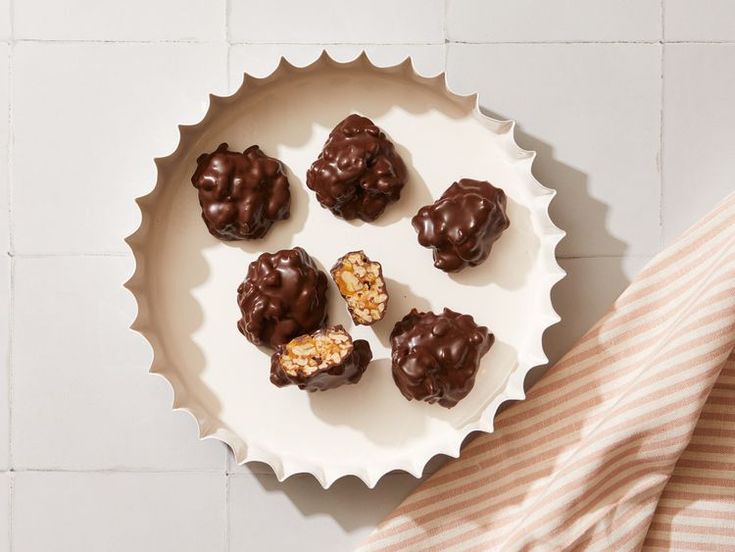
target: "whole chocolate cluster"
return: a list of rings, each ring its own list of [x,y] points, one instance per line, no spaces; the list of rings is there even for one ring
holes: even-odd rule
[[[197,168],[191,180],[193,185],[198,189],[199,201],[202,208],[202,217],[210,233],[219,239],[226,240],[255,239],[264,237],[275,221],[289,218],[290,200],[289,182],[279,161],[264,154],[257,145],[250,146],[242,153],[229,151],[227,143],[223,143],[212,153],[201,155],[197,160]]]
[[[481,357],[491,348],[495,337],[484,327],[476,325],[472,316],[458,313],[445,308],[441,314],[418,312],[415,308],[395,325],[390,337],[392,348],[392,376],[399,390],[409,400],[415,399],[438,404],[449,409],[454,406],[472,390]]]
[[[327,277],[316,265],[309,255],[300,247],[273,253],[264,253],[249,265],[247,276],[243,283],[238,287],[238,303],[242,316],[237,325],[239,330],[254,344],[274,347],[287,342],[295,337],[312,332],[325,324],[327,315]]]
[[[418,233],[418,240],[420,244],[433,250],[434,266],[446,272],[457,272],[468,266],[477,266],[489,256],[493,244],[508,227],[510,223],[506,213],[506,196],[503,191],[487,182],[470,179],[461,179],[450,186],[437,201],[430,205],[422,207],[412,219],[412,224]]]
[[[368,118],[352,114],[339,123],[331,132],[320,155],[307,172],[307,186],[314,191],[320,204],[336,215],[348,220],[359,219],[370,222],[382,214],[388,204],[398,200],[407,177],[405,164],[383,132]]]
[[[308,336],[312,340],[321,336],[324,339],[332,339],[335,334],[343,338],[341,342],[332,344],[343,348],[344,353],[335,355],[331,358],[313,358],[317,353],[312,346],[312,352],[300,353],[297,346],[291,347],[293,342],[286,345],[279,345],[271,358],[270,382],[279,387],[294,385],[310,392],[333,389],[345,384],[354,384],[358,383],[372,358],[372,353],[369,343],[364,340],[353,340],[341,325],[326,329],[320,329]],[[301,366],[289,361],[290,367],[284,367],[284,358],[293,355],[297,364],[299,360],[299,353],[304,361]],[[303,349],[306,345],[300,345]]]

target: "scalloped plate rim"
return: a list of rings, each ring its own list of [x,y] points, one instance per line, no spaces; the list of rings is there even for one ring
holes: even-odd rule
[[[323,49],[317,59],[304,66],[295,65],[282,56],[274,70],[264,77],[257,77],[244,73],[243,81],[236,91],[228,96],[209,95],[209,104],[201,120],[194,124],[178,125],[179,137],[176,148],[168,155],[154,158],[156,169],[155,185],[149,192],[135,199],[140,211],[140,225],[124,240],[134,255],[135,269],[132,275],[124,284],[134,297],[136,304],[136,315],[129,328],[143,336],[151,348],[154,356],[148,372],[162,377],[169,385],[173,394],[173,410],[187,412],[196,423],[200,440],[215,439],[227,445],[233,453],[236,462],[241,465],[256,461],[270,465],[279,482],[297,474],[312,474],[325,489],[342,477],[356,476],[372,489],[387,472],[404,471],[418,478],[431,458],[441,454],[457,458],[467,436],[474,432],[492,433],[494,426],[494,418],[500,406],[507,401],[525,399],[524,382],[527,375],[532,369],[548,362],[541,342],[540,349],[522,361],[523,355],[520,351],[517,367],[510,375],[502,391],[490,402],[477,419],[458,430],[451,442],[447,441],[429,453],[379,469],[345,467],[339,472],[326,470],[312,463],[283,457],[251,444],[221,423],[214,423],[203,409],[196,404],[184,404],[182,391],[176,377],[157,369],[156,360],[155,333],[144,324],[145,306],[137,281],[142,278],[142,258],[137,244],[146,236],[145,219],[147,205],[152,201],[159,187],[161,165],[169,161],[179,153],[186,134],[193,132],[206,124],[216,104],[235,98],[246,91],[249,82],[261,82],[276,79],[283,70],[307,71],[321,64],[344,66],[365,63],[378,70],[409,68],[413,76],[425,81],[440,81],[445,93],[459,99],[473,99],[473,116],[486,126],[492,126],[499,135],[507,133],[519,159],[526,159],[529,182],[537,187],[536,202],[541,198],[541,204],[536,207],[537,214],[541,215],[546,231],[539,236],[543,241],[540,251],[547,266],[549,292],[566,274],[557,261],[556,247],[566,234],[554,224],[549,213],[549,205],[556,194],[555,190],[544,186],[533,176],[532,167],[537,152],[521,148],[515,139],[515,120],[497,120],[482,112],[478,93],[459,94],[449,86],[445,71],[433,76],[422,75],[416,68],[411,56],[396,64],[387,66],[375,65],[364,50],[350,60],[338,61]],[[540,334],[561,320],[549,298],[549,311],[541,323]]]

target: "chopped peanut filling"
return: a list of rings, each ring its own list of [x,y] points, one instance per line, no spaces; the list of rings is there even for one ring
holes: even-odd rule
[[[319,370],[340,364],[351,352],[353,347],[351,338],[346,331],[332,328],[319,331],[313,334],[300,336],[289,342],[279,360],[281,366],[286,373],[291,376],[303,375],[308,376]]]
[[[356,323],[370,324],[383,318],[388,298],[386,291],[385,284],[380,272],[380,264],[369,260],[361,250],[346,255],[332,272],[333,277],[341,294],[347,302],[351,316]]]

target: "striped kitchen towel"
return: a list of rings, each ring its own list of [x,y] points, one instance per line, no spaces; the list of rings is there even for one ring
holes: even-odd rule
[[[423,550],[495,550],[499,551],[536,550],[735,550],[735,260],[735,193],[653,260],[614,304],[613,308],[530,391],[526,400],[514,404],[497,416],[494,434],[480,436],[466,446],[458,460],[452,461],[422,484],[378,528],[360,550],[367,551]]]

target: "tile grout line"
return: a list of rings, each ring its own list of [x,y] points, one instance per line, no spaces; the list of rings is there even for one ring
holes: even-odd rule
[[[8,92],[8,103],[6,116],[8,127],[8,137],[6,147],[7,162],[6,171],[6,177],[7,189],[5,193],[7,204],[7,213],[8,219],[7,223],[8,239],[8,255],[12,256],[14,249],[14,236],[12,220],[12,166],[14,137],[13,120],[13,90],[14,86],[13,81],[14,44],[11,40],[8,51],[8,68],[7,72]]]
[[[666,47],[662,44],[660,55],[661,70],[660,73],[660,106],[659,123],[660,127],[659,140],[659,219],[659,227],[660,231],[659,240],[659,248],[662,249],[665,243],[664,222],[664,187],[665,181],[664,144],[664,122],[665,82],[664,68],[665,62],[665,53]]]
[[[660,56],[660,97],[659,130],[659,210],[658,214],[659,232],[659,248],[662,249],[665,242],[664,229],[664,124],[664,86],[665,79],[664,75],[666,43],[665,18],[665,0],[660,0],[661,47]]]
[[[59,44],[97,44],[138,45],[173,44],[186,44],[209,45],[227,43],[234,45],[253,45],[257,46],[282,45],[316,46],[321,45],[363,45],[386,46],[421,46],[442,45],[444,41],[420,42],[370,42],[366,41],[352,42],[291,42],[287,41],[267,42],[252,42],[227,39],[223,40],[171,39],[132,40],[104,39],[75,39],[71,38],[61,39],[23,38],[14,41],[18,43]],[[9,42],[6,40],[0,40],[0,42]]]
[[[224,40],[226,43],[230,43],[230,30],[229,26],[230,4],[230,0],[224,0],[224,6],[223,4],[224,12],[224,18],[223,22],[224,32]]]
[[[223,544],[224,552],[229,552],[231,548],[230,539],[231,528],[230,527],[230,475],[229,471],[230,461],[230,452],[228,447],[225,447],[224,470],[224,484],[225,486],[223,516],[224,514],[224,542]],[[225,66],[225,76],[226,96],[235,93],[231,88],[231,55],[233,45],[231,39],[231,32],[229,23],[231,6],[231,0],[224,0],[224,39],[226,47]]]
[[[14,236],[12,220],[12,166],[14,137],[13,116],[13,91],[14,87],[13,78],[13,68],[15,39],[14,4],[15,0],[8,0],[8,9],[9,27],[10,33],[8,43],[9,48],[8,55],[8,69],[7,73],[8,85],[8,105],[7,109],[8,141],[6,148],[7,159],[6,176],[7,188],[6,193],[8,224],[8,255],[12,256],[14,249]],[[11,299],[13,293],[12,282],[11,284]]]
[[[445,82],[447,82],[448,69],[449,53],[450,47],[450,43],[446,43],[444,46],[443,59],[443,70]]]
[[[13,509],[15,490],[15,475],[13,472],[9,472],[9,485],[8,508],[8,526],[7,533],[8,551],[12,552],[13,548],[13,530],[14,520]]]
[[[450,43],[448,33],[448,23],[449,0],[444,0],[444,11],[443,15],[444,19],[443,23],[444,45],[443,59],[444,65],[443,69],[445,84],[446,82],[448,63]]]
[[[444,43],[445,45],[449,41],[448,30],[448,18],[449,4],[449,0],[444,0],[443,5],[443,15],[442,28]]]
[[[708,41],[700,40],[661,40],[665,44],[680,44],[685,45],[689,44],[696,45],[730,45],[735,44],[735,40],[712,40]]]
[[[8,426],[8,466],[10,470],[14,470],[13,443],[13,409],[14,395],[13,391],[14,373],[14,336],[16,299],[15,294],[16,266],[16,261],[14,257],[10,257],[10,280],[9,284],[10,292],[8,313],[7,358],[7,404]]]
[[[665,31],[665,0],[660,0],[659,7],[659,16],[660,20],[659,20],[661,31],[661,42],[665,42],[666,38]]]
[[[229,23],[231,6],[230,4],[231,0],[224,0],[224,40],[227,47],[225,63],[225,69],[226,73],[225,76],[226,94],[232,94],[231,85],[231,72],[230,68],[232,44],[231,37],[231,32]]]
[[[477,45],[541,45],[545,44],[554,45],[623,45],[634,44],[651,45],[660,43],[662,40],[609,40],[605,41],[587,40],[535,40],[515,41],[511,40],[493,41],[452,40],[449,41],[452,43],[458,44]]]
[[[226,47],[227,47],[225,59],[225,81],[226,91],[225,95],[229,96],[235,92],[231,90],[231,72],[230,70],[232,45],[227,42]]]
[[[7,176],[8,242],[10,261],[10,268],[7,349],[7,383],[8,450],[9,487],[8,498],[7,539],[8,551],[12,552],[14,545],[13,533],[14,529],[15,475],[13,471],[14,464],[12,447],[13,437],[13,340],[15,321],[15,261],[13,257],[14,249],[14,232],[12,211],[13,197],[12,193],[14,129],[13,122],[14,76],[13,71],[15,52],[15,0],[8,0],[8,11],[10,34],[8,61],[8,113]]]
[[[645,45],[668,44],[695,45],[730,45],[735,44],[735,40],[665,40],[661,39],[659,40],[631,40],[627,41],[623,40],[598,41],[580,40],[570,40],[566,41],[562,40],[534,41],[473,41],[449,40],[448,42],[454,44],[461,44],[478,46],[507,45],[524,45],[528,46],[537,45]],[[285,43],[271,43],[274,44],[287,44]]]
[[[145,45],[168,44],[203,45],[208,45],[221,44],[222,40],[175,39],[128,40],[107,39],[53,39],[31,38],[14,39],[14,43],[47,44],[59,44],[63,45],[70,44],[102,44],[125,45]]]
[[[353,42],[295,42],[281,41],[271,42],[223,41],[232,46],[244,45],[259,46],[354,46],[369,45],[367,46],[438,46],[444,44],[461,44],[481,46],[504,45],[641,45],[669,44],[696,45],[730,45],[735,44],[735,40],[610,40],[606,41],[578,40],[476,41],[469,41],[444,39],[444,41],[418,42],[369,42],[365,41]],[[0,41],[4,43],[57,44],[92,44],[131,45],[180,44],[189,45],[214,45],[223,44],[222,40],[163,39],[159,40],[112,40],[90,39],[54,39],[24,38]]]
[[[222,475],[224,471],[220,468],[186,469],[175,469],[169,468],[161,469],[131,468],[112,468],[108,469],[102,468],[83,469],[67,468],[42,467],[40,468],[13,468],[6,473],[16,474],[23,473],[41,473],[48,474],[52,473],[63,474],[85,474],[108,475],[128,474],[135,475]]]
[[[13,441],[13,372],[14,364],[13,355],[15,316],[15,258],[10,256],[10,287],[8,331],[7,376],[7,399],[8,427],[8,466],[10,474],[8,526],[9,551],[12,552],[13,546],[13,515],[14,505],[15,483],[13,451],[12,445]]]
[[[224,517],[225,515],[224,524],[224,548],[225,552],[230,552],[231,546],[230,508],[231,488],[231,484],[229,472],[226,467],[225,480],[225,498]]]
[[[22,259],[55,258],[60,257],[116,257],[123,258],[132,256],[131,251],[102,251],[98,252],[64,252],[42,253],[8,253],[10,257]]]
[[[15,0],[8,0],[8,11],[7,13],[9,20],[10,40],[13,41],[15,37],[15,23],[14,19],[15,13],[15,5],[14,7]]]

